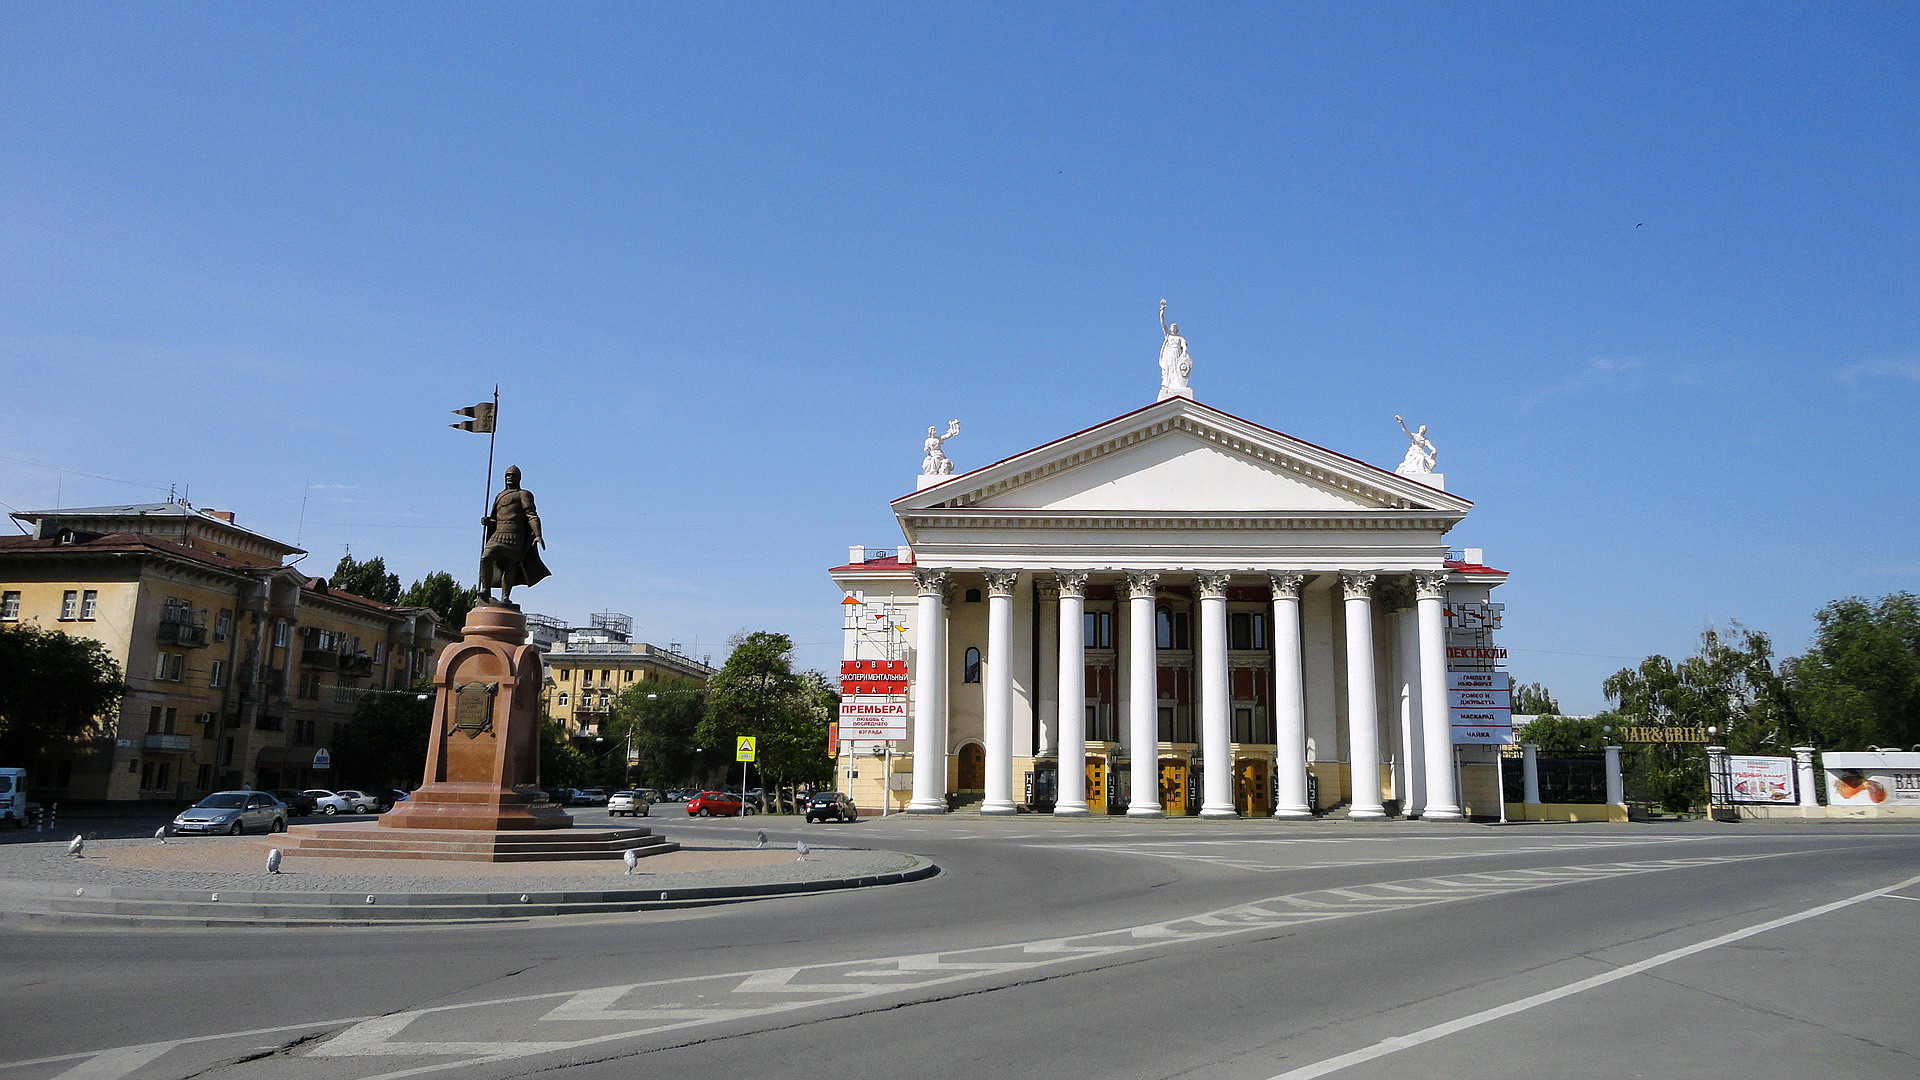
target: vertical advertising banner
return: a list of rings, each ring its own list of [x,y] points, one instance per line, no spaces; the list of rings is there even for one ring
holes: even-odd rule
[[[857,741],[898,741],[907,738],[909,671],[905,660],[843,660],[841,675],[841,700],[838,719],[841,738]]]
[[[1458,745],[1507,745],[1513,742],[1509,675],[1504,671],[1448,671],[1448,692],[1453,744]]]

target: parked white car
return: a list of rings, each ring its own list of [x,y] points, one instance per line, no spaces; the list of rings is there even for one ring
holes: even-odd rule
[[[336,793],[341,797],[347,799],[352,808],[352,812],[370,814],[381,812],[381,802],[375,795],[354,789],[342,789]]]
[[[316,813],[329,816],[354,812],[353,802],[345,797],[327,789],[306,789],[302,793],[316,799]]]
[[[615,792],[609,799],[607,805],[609,816],[649,816],[651,803],[644,793],[633,790],[621,790]]]

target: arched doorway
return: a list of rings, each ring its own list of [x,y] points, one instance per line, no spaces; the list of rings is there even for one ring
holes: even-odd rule
[[[985,760],[983,747],[975,742],[962,746],[958,756],[958,775],[956,787],[958,791],[984,791]]]

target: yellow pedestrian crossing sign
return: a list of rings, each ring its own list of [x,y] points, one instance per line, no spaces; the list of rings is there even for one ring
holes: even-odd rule
[[[739,737],[737,740],[736,761],[745,762],[752,762],[756,760],[756,737]]]

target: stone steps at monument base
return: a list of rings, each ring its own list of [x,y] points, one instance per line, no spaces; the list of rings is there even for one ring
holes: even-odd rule
[[[508,862],[557,861],[580,859],[622,859],[628,850],[643,858],[678,850],[681,845],[644,829],[540,831],[466,834],[451,830],[353,829],[310,829],[303,827],[261,840],[263,846],[280,848],[291,856]]]

